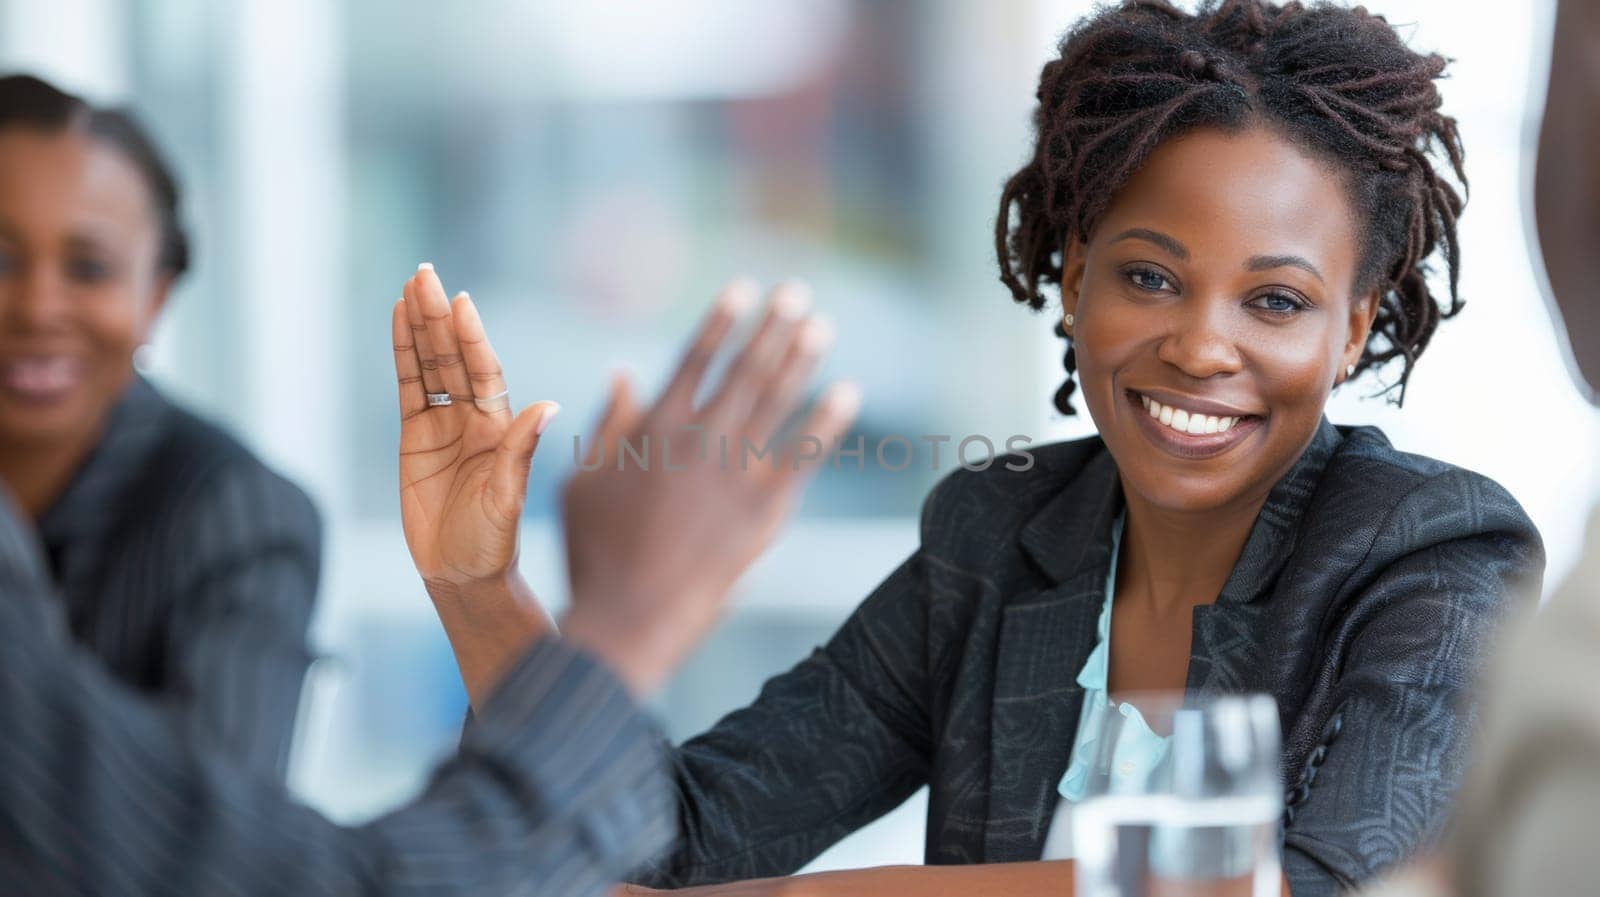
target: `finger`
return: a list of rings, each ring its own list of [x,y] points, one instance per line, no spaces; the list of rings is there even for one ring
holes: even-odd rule
[[[499,360],[488,339],[480,315],[470,297],[463,291],[451,305],[455,335],[463,358],[465,374],[469,382],[470,391],[476,400],[485,400],[492,409],[488,413],[511,417],[510,403],[507,399],[507,386]]]
[[[426,324],[422,315],[420,300],[417,295],[417,277],[414,275],[405,282],[403,294],[409,325],[421,368],[425,392],[437,394],[446,392],[439,373]]]
[[[392,312],[392,333],[395,366],[398,384],[400,410],[402,421],[409,420],[427,409],[421,370],[403,300],[397,300]]]
[[[643,414],[636,402],[631,381],[626,373],[619,371],[613,374],[607,404],[595,429],[591,447],[585,458],[584,467],[592,469],[603,452],[608,453],[617,440],[632,436],[639,427]]]
[[[837,441],[846,433],[854,422],[862,401],[860,389],[852,383],[839,381],[825,390],[791,444],[784,452],[781,463],[773,473],[781,489],[792,488],[815,473],[826,461],[836,446]]]
[[[457,401],[469,401],[473,394],[468,379],[454,326],[453,314],[442,283],[430,264],[424,263],[419,269],[415,278],[415,290],[438,372],[445,389]]]
[[[615,439],[631,434],[642,414],[635,398],[635,391],[629,375],[619,370],[613,376],[608,403],[597,428],[597,437],[603,439]]]
[[[756,397],[764,390],[770,376],[786,354],[796,326],[810,306],[810,291],[802,284],[790,282],[778,287],[756,332],[726,373],[716,393],[706,407],[708,416],[714,427],[740,426],[746,421]]]
[[[834,333],[831,323],[825,319],[814,318],[803,323],[792,341],[783,362],[770,378],[764,391],[757,398],[746,430],[756,445],[763,445],[775,435],[796,408],[805,386],[832,342]]]
[[[685,353],[673,377],[657,401],[655,409],[659,411],[682,411],[691,407],[693,400],[716,353],[736,324],[759,300],[756,283],[747,279],[739,279],[728,284],[718,296]]]
[[[560,410],[559,404],[552,402],[540,402],[526,408],[512,420],[498,449],[491,470],[489,485],[489,497],[495,510],[506,521],[515,521],[521,514],[526,497],[527,483],[533,457],[543,432]]]

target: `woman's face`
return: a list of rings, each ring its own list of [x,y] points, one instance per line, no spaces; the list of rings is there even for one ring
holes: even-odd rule
[[[1303,453],[1319,424],[1327,397],[1346,366],[1358,360],[1377,304],[1375,295],[1353,296],[1358,260],[1357,227],[1338,174],[1267,130],[1251,129],[1235,135],[1205,129],[1162,144],[1120,192],[1086,243],[1069,243],[1063,265],[1063,312],[1073,314],[1081,394],[1121,472],[1125,488],[1158,507],[1181,512],[1239,507],[1260,501]]]
[[[0,130],[0,438],[12,444],[52,445],[81,438],[98,427],[132,376],[132,353],[145,339],[171,282],[158,267],[160,232],[150,196],[137,168],[115,149],[92,137],[68,131],[55,133],[19,127]]]

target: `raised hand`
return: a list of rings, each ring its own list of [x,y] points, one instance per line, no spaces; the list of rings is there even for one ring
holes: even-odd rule
[[[552,402],[535,403],[513,417],[502,370],[469,295],[460,292],[451,303],[431,266],[424,265],[407,282],[393,312],[392,327],[401,419],[399,462],[402,522],[408,548],[449,633],[474,703],[494,685],[508,660],[550,624],[517,572],[518,530],[531,460],[541,433],[560,407]],[[430,404],[429,394],[448,398],[448,404]]]
[[[806,384],[832,337],[826,322],[808,317],[809,292],[794,283],[777,288],[758,328],[704,404],[695,401],[710,364],[738,319],[757,303],[754,286],[737,282],[721,294],[670,383],[651,409],[638,408],[627,380],[618,378],[583,467],[566,485],[563,509],[573,604],[562,626],[564,637],[583,644],[610,664],[638,693],[653,690],[714,622],[737,578],[771,540],[794,504],[804,482],[827,457],[859,408],[859,392],[847,383],[826,389],[794,438],[768,445],[798,406]]]

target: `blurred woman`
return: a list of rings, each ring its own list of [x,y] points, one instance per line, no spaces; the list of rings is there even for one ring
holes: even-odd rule
[[[183,724],[214,738],[250,768],[282,778],[303,677],[310,659],[305,640],[319,574],[320,520],[305,494],[269,470],[227,434],[172,404],[134,370],[133,359],[189,262],[188,241],[180,225],[178,184],[152,143],[128,113],[98,109],[31,76],[0,77],[0,479],[37,524],[71,633],[125,683],[170,707]]]

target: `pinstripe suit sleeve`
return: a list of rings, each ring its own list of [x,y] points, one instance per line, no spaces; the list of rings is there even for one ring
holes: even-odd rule
[[[27,894],[207,895],[593,895],[669,843],[677,828],[670,781],[657,741],[614,677],[595,662],[553,639],[539,644],[510,672],[454,758],[439,767],[423,795],[399,810],[359,828],[340,827],[290,800],[277,785],[243,770],[209,739],[195,737],[181,714],[137,698],[69,642],[29,537],[0,496],[0,748],[0,882]]]
[[[297,488],[249,458],[214,472],[173,517],[167,554],[180,570],[181,592],[173,597],[166,652],[170,689],[168,697],[184,708],[196,733],[214,738],[244,765],[281,781],[284,776],[303,680],[312,658],[306,642],[320,568],[320,519],[308,498]]]

